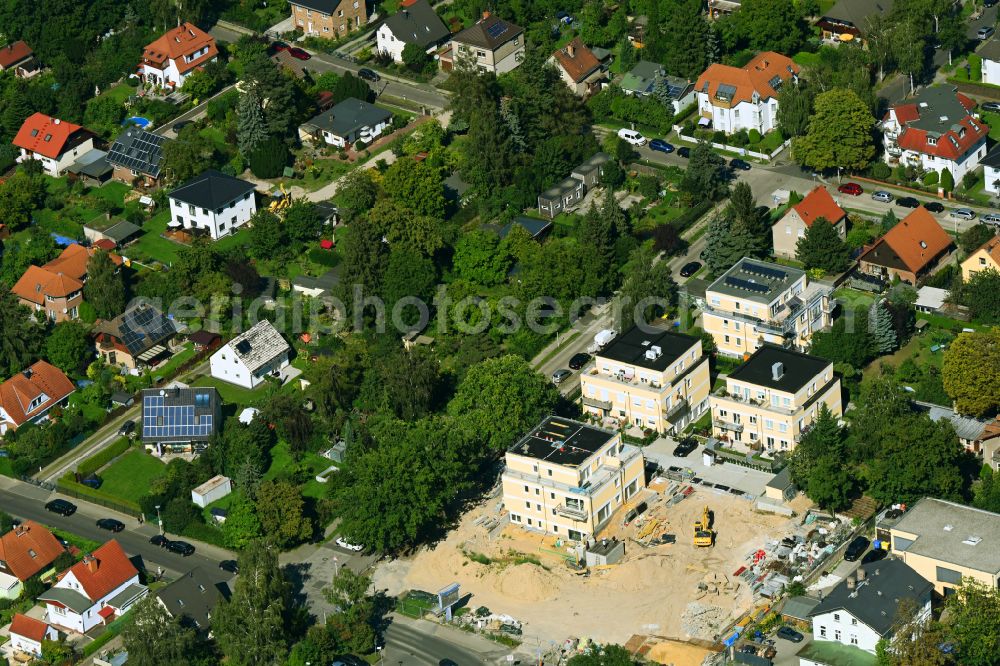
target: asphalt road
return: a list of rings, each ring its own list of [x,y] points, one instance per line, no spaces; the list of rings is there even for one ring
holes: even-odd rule
[[[85,538],[103,543],[112,538],[117,539],[129,556],[140,556],[144,569],[154,573],[159,565],[166,571],[169,577],[177,577],[196,567],[200,567],[213,583],[229,582],[234,576],[219,569],[217,564],[224,559],[233,559],[235,555],[220,556],[221,549],[210,549],[198,550],[187,558],[168,552],[149,542],[150,537],[158,532],[154,524],[138,526],[135,519],[73,498],[66,498],[78,507],[78,511],[68,518],[45,510],[44,504],[51,499],[61,496],[27,484],[5,480],[4,488],[0,490],[0,507],[9,514],[23,520],[29,519],[45,525],[62,529]],[[125,523],[126,529],[118,534],[97,528],[94,521],[102,517],[113,517]]]
[[[440,660],[448,658],[460,666],[508,663],[505,658],[514,651],[472,634],[465,634],[456,629],[445,628],[423,620],[413,620],[394,614],[384,636],[385,644],[382,650],[380,663],[390,666],[439,666]]]

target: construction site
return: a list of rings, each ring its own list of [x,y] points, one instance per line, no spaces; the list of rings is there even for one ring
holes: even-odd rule
[[[397,596],[413,590],[436,590],[453,581],[460,584],[468,611],[458,613],[455,621],[511,627],[523,644],[544,651],[593,642],[628,644],[633,651],[664,664],[698,664],[720,652],[727,635],[740,632],[739,619],[759,617],[789,581],[787,563],[779,562],[774,553],[786,544],[805,543],[809,528],[802,524],[809,502],[801,498],[792,518],[755,511],[750,497],[658,477],[615,514],[596,539],[582,545],[510,524],[497,496],[470,511],[447,539],[408,558],[384,562],[376,571],[375,586]]]

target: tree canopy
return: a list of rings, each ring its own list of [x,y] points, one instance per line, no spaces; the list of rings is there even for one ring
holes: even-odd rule
[[[793,139],[792,149],[794,158],[802,165],[822,171],[839,168],[861,170],[867,167],[875,156],[874,139],[874,119],[869,108],[854,91],[845,89],[833,89],[816,96],[814,104],[815,109],[806,134]]]

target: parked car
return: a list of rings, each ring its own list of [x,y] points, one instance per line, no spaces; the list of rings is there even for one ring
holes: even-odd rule
[[[687,159],[690,157],[690,148],[685,146],[677,149],[677,155],[682,158]]]
[[[136,425],[134,420],[129,419],[123,422],[118,431],[119,436],[127,436],[134,432]]]
[[[695,274],[702,266],[701,262],[695,261],[691,261],[686,264],[681,268],[680,273],[680,277],[689,277]]]
[[[573,370],[580,370],[591,358],[590,354],[580,352],[572,356],[568,363],[569,368]]]
[[[876,201],[885,202],[887,203],[893,201],[894,198],[892,194],[886,191],[882,190],[878,190],[872,193],[871,198]]]
[[[378,73],[368,68],[361,68],[358,72],[358,77],[364,80],[371,82],[377,82],[381,79]]]
[[[172,128],[175,134],[179,134],[184,128],[192,124],[195,121],[187,120],[179,121],[173,124]]]
[[[984,215],[981,219],[982,222],[986,224],[1000,227],[1000,214],[992,213],[990,214]]]
[[[912,197],[901,197],[895,200],[895,205],[906,208],[916,208],[921,204],[916,198]]]
[[[698,444],[696,439],[689,437],[680,441],[673,451],[673,455],[677,457],[685,457],[697,448]]]
[[[219,563],[219,569],[230,573],[237,574],[239,573],[238,562],[235,560],[224,560]]]
[[[300,48],[296,47],[293,47],[288,49],[289,54],[294,58],[304,61],[311,59],[312,55]]]
[[[165,547],[168,551],[185,556],[189,556],[195,552],[195,547],[187,542],[178,540],[176,541],[168,541]]]
[[[993,112],[1000,112],[1000,103],[996,102],[985,102],[980,105],[980,109],[984,111]]]
[[[551,379],[554,384],[560,384],[573,373],[568,369],[562,368],[558,369],[552,373]]]
[[[653,139],[649,144],[650,150],[658,151],[666,153],[670,153],[674,151],[674,146],[667,142],[661,139]]]
[[[863,188],[857,183],[850,182],[842,184],[838,188],[838,192],[846,194],[853,196],[860,196],[863,192]]]
[[[125,524],[115,519],[109,518],[104,518],[96,520],[96,527],[113,532],[120,532],[124,530]]]
[[[342,537],[337,537],[336,544],[342,548],[356,552],[362,551],[364,547],[361,545],[353,544],[349,542]]]
[[[735,158],[731,160],[729,165],[731,169],[747,171],[751,170],[751,164],[739,158]]]
[[[845,561],[854,562],[862,556],[868,547],[870,543],[866,537],[858,536],[849,544],[845,551],[844,557]]]
[[[149,540],[151,544],[161,547],[165,547],[170,541],[164,535],[160,534],[156,534]]]
[[[268,50],[273,54],[281,51],[285,51],[291,48],[287,43],[280,41],[273,41],[270,45]]]
[[[861,562],[864,565],[880,561],[886,557],[887,551],[881,548],[874,548],[865,554]]]
[[[99,489],[103,483],[102,479],[95,474],[92,473],[86,477],[81,480],[81,483],[93,489]]]
[[[995,30],[992,26],[984,26],[977,31],[976,35],[979,40],[985,40],[990,38],[994,34]]]
[[[640,132],[626,128],[621,128],[618,132],[618,137],[623,140],[634,146],[641,146],[647,144],[647,140]]]
[[[951,211],[949,215],[952,219],[971,220],[976,219],[976,213],[972,209],[966,208],[956,208]]]
[[[787,626],[782,626],[777,630],[776,635],[777,637],[796,643],[801,642],[804,638],[802,634]]]
[[[944,212],[944,206],[940,202],[936,202],[935,201],[924,203],[925,209],[933,213],[940,213]]]
[[[45,510],[65,516],[69,516],[76,512],[77,506],[68,501],[63,499],[54,499],[45,504]]]

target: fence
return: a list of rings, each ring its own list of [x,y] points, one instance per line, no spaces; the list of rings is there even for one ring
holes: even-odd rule
[[[65,495],[99,505],[137,518],[142,512],[138,504],[125,501],[90,488],[67,478],[63,478],[56,483],[56,490]]]
[[[791,139],[787,139],[777,148],[770,154],[750,150],[744,147],[733,146],[726,144],[712,142],[710,145],[716,149],[738,154],[739,156],[750,157],[765,161],[771,161],[791,144]],[[682,128],[679,126],[673,126],[681,140],[687,141],[695,144],[699,143],[699,139],[681,134]]]

